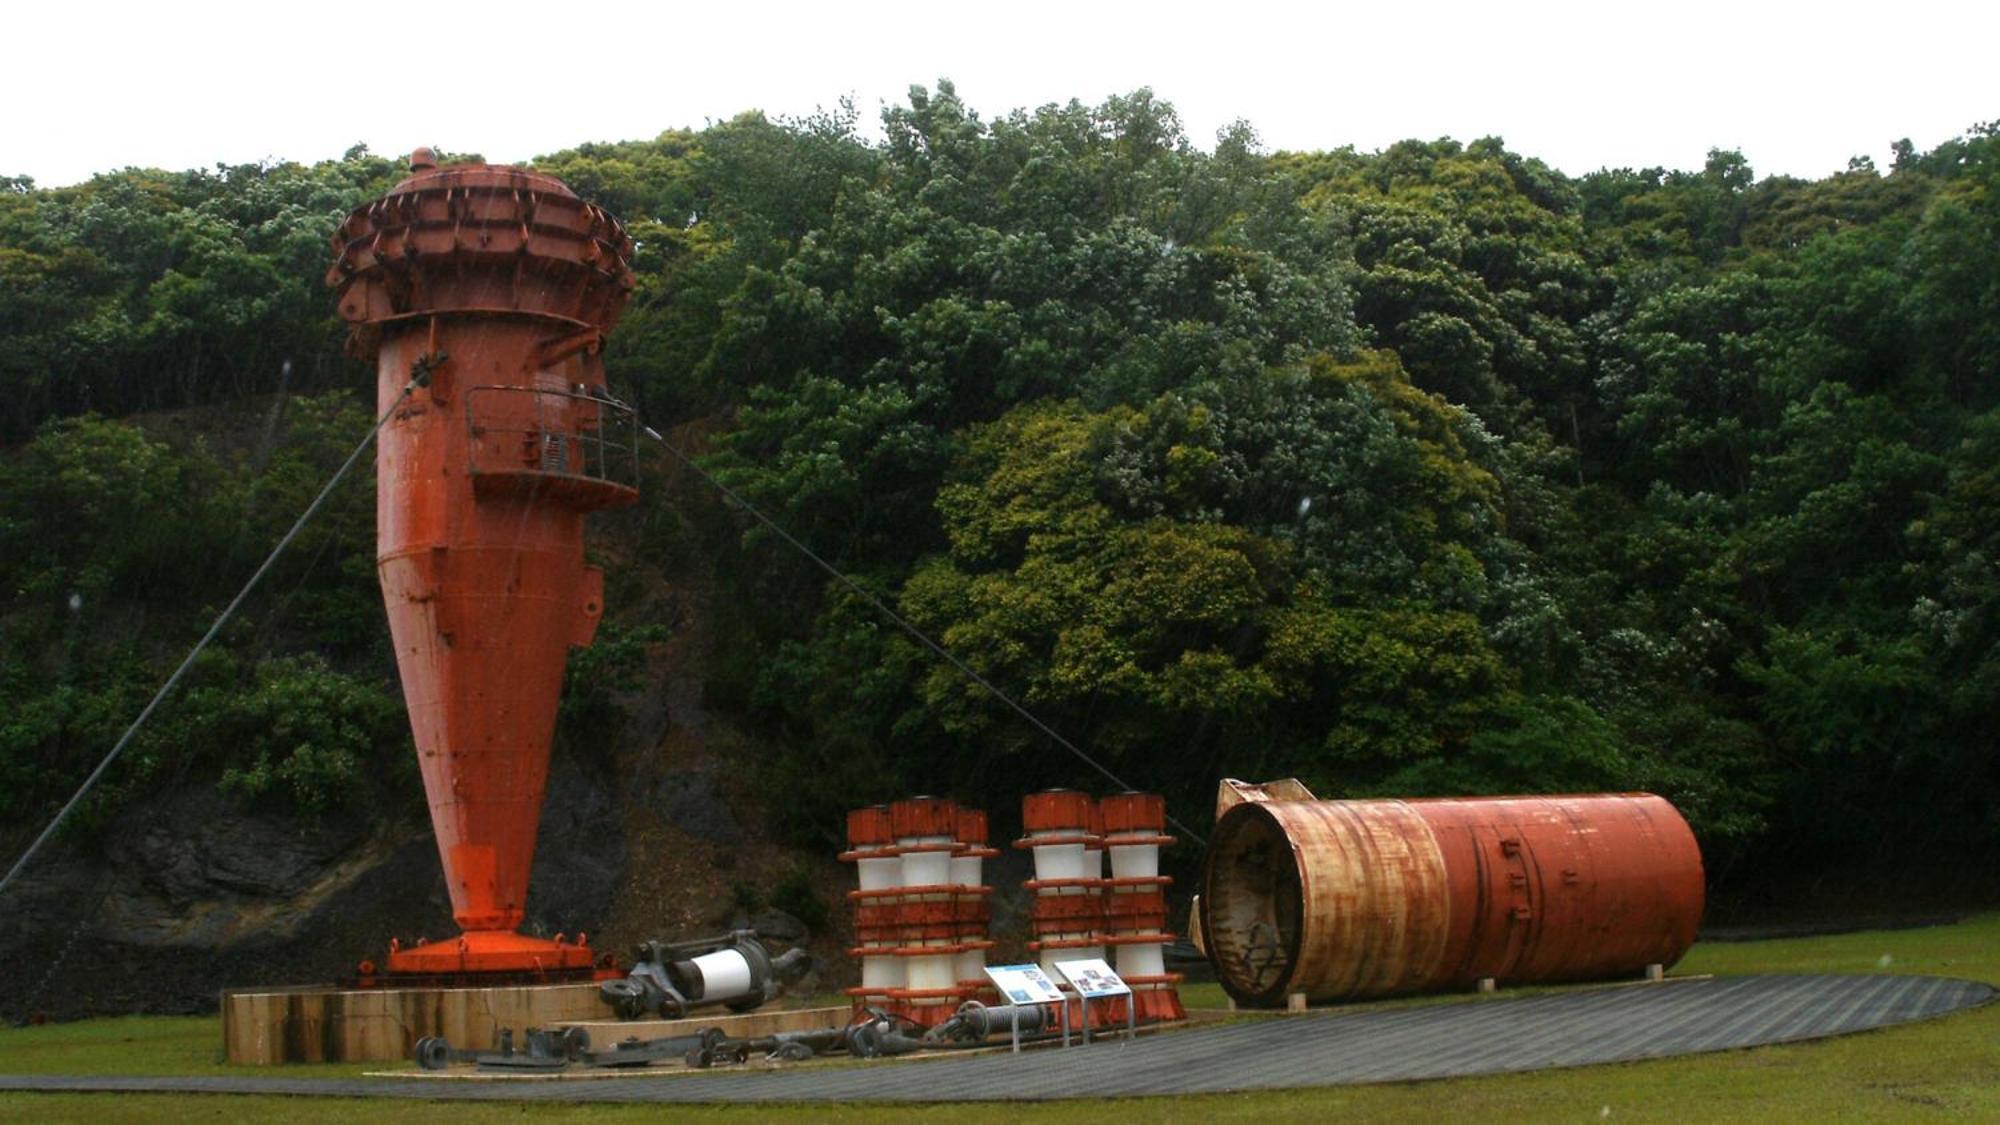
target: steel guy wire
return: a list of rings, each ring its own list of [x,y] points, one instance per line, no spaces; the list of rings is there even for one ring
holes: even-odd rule
[[[215,620],[190,652],[56,816],[29,846],[0,881],[0,896],[5,892],[111,766],[205,650],[317,512],[387,422],[417,386],[428,382],[428,369],[418,369],[378,419],[264,561]]]
[[[825,560],[742,496],[715,477],[651,427],[642,427],[644,433],[660,444],[673,457],[876,610],[1014,712],[1040,732],[1123,790],[1135,789],[1019,703],[835,566]],[[1206,846],[1206,839],[1186,826],[1169,812],[1166,817],[1170,824],[1198,845]]]

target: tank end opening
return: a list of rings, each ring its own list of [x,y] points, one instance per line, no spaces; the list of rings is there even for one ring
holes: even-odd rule
[[[1270,813],[1255,803],[1232,808],[1218,823],[1209,851],[1204,880],[1201,922],[1210,957],[1225,992],[1246,1007],[1282,1007],[1298,960],[1302,915],[1302,891],[1295,852],[1282,827]]]

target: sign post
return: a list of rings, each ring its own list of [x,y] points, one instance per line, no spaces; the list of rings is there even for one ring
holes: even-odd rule
[[[1089,1002],[1094,998],[1127,997],[1128,1040],[1136,1035],[1136,1008],[1130,988],[1104,960],[1100,958],[1057,962],[1056,967],[1081,998],[1084,1043],[1089,1043]]]
[[[1016,1009],[1012,1031],[1012,1049],[1016,1054],[1020,1050],[1018,1006],[1029,1004],[1057,1003],[1063,1006],[1064,1020],[1063,1026],[1065,1046],[1068,1038],[1066,1001],[1054,982],[1035,963],[1021,965],[987,966],[984,971],[1000,994]]]

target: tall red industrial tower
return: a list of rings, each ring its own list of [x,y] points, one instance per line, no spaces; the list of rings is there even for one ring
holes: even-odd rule
[[[385,196],[351,213],[332,239],[338,258],[328,275],[355,354],[376,359],[380,410],[396,410],[381,432],[378,450],[378,570],[441,859],[461,937],[392,950],[384,968],[391,974],[576,974],[589,970],[594,956],[584,943],[530,938],[520,933],[566,653],[592,641],[602,608],[602,572],[583,561],[584,515],[637,500],[635,431],[630,411],[606,395],[600,348],[632,290],[631,242],[617,221],[551,177],[515,168],[474,164],[438,167],[430,151],[419,149],[407,177]]]

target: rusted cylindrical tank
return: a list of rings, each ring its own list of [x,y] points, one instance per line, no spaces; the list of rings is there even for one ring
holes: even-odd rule
[[[1244,1006],[1276,1006],[1294,992],[1322,1001],[1469,986],[1487,977],[1507,984],[1600,979],[1676,962],[1693,943],[1705,902],[1701,855],[1690,828],[1670,803],[1650,793],[1582,796],[1342,801],[1249,799],[1219,817],[1207,858],[1200,908],[1204,945],[1225,989]]]
[[[602,607],[602,574],[583,560],[584,514],[636,501],[636,452],[630,411],[607,395],[599,351],[631,291],[630,241],[617,222],[551,177],[511,167],[437,164],[427,150],[418,150],[410,177],[348,217],[331,239],[337,258],[327,277],[356,353],[376,360],[379,409],[395,411],[380,433],[378,449],[378,570],[438,845],[461,938],[391,952],[389,971],[422,973],[588,969],[592,955],[578,943],[557,943],[519,936],[567,651],[592,641]]]

